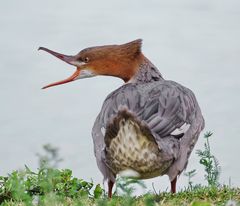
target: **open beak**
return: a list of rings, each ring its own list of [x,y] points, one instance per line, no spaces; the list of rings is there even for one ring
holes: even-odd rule
[[[76,56],[73,56],[61,54],[56,52],[40,46],[38,50],[42,50],[47,52],[71,65],[78,66],[76,67],[80,66],[81,63],[76,61]],[[82,75],[80,75],[81,71],[80,68],[77,68],[73,75],[72,75],[66,79],[50,84],[43,87],[42,89],[45,89],[54,86],[67,83],[73,81],[77,79]],[[83,62],[82,64],[84,64]]]

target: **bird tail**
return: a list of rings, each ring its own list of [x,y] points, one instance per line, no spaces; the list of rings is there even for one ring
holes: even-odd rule
[[[132,113],[125,109],[118,112],[118,113],[107,126],[105,136],[105,141],[106,147],[108,147],[113,139],[116,138],[121,128],[125,127],[126,128],[128,128],[132,126],[137,133],[141,133],[141,135],[146,136],[149,141],[154,142],[156,143],[155,139],[152,134],[148,126],[144,123],[138,120],[138,118],[132,114]],[[126,127],[126,123],[130,125]],[[126,133],[129,132],[131,131],[126,131]]]

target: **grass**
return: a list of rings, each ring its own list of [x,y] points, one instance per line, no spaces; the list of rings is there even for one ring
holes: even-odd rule
[[[235,202],[233,205],[240,205],[240,188],[231,188],[227,186],[210,187],[196,186],[191,189],[187,188],[181,191],[176,194],[172,194],[167,192],[163,192],[159,194],[152,194],[148,193],[142,196],[136,197],[131,195],[132,190],[129,190],[129,186],[127,184],[125,192],[130,192],[119,196],[115,194],[111,200],[108,199],[99,185],[95,186],[91,183],[83,181],[83,180],[71,177],[69,170],[51,170],[47,176],[43,176],[47,178],[43,180],[40,173],[36,176],[29,178],[27,168],[25,175],[16,171],[9,175],[9,176],[2,185],[0,195],[0,201],[3,206],[12,205],[26,206],[31,205],[49,206],[56,205],[87,205],[110,206],[117,205],[136,206],[170,205],[168,206],[177,205],[207,206],[210,205],[226,205],[231,200]]]
[[[240,188],[231,188],[230,186],[222,185],[218,182],[220,171],[220,166],[215,156],[211,153],[210,142],[209,138],[213,135],[207,132],[204,136],[206,140],[203,150],[198,150],[197,153],[200,159],[199,161],[205,170],[204,176],[209,186],[195,185],[191,179],[196,173],[195,169],[185,173],[188,178],[188,187],[180,191],[176,194],[172,194],[167,192],[155,193],[156,194],[149,193],[136,197],[133,194],[135,184],[145,188],[144,183],[140,180],[125,178],[118,178],[116,184],[117,187],[112,199],[108,199],[106,194],[99,184],[95,185],[91,182],[76,178],[72,176],[72,171],[68,169],[60,170],[56,168],[58,164],[62,160],[59,156],[58,149],[49,145],[43,146],[45,154],[37,154],[39,158],[39,169],[35,172],[26,166],[22,171],[14,171],[6,177],[0,176],[0,205],[7,206],[14,205],[29,206],[33,205],[46,206],[53,206],[57,205],[61,206],[76,205],[82,205],[113,206],[117,205],[132,206],[148,206],[165,205],[169,206],[176,205],[206,206],[215,205],[224,205],[231,206],[240,205]]]

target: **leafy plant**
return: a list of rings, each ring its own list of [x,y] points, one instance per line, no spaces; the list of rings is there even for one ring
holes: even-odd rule
[[[116,193],[118,194],[120,193],[124,195],[129,195],[131,196],[135,190],[135,189],[134,185],[138,185],[143,188],[147,188],[146,187],[143,181],[142,181],[138,179],[126,177],[118,177],[116,181]]]
[[[83,180],[72,177],[72,172],[69,170],[45,169],[41,171],[33,172],[27,167],[22,171],[14,171],[6,177],[0,177],[0,205],[6,206],[25,205],[53,206],[56,205],[76,205],[85,206],[89,205],[108,206],[122,205],[127,206],[136,206],[140,205],[144,206],[163,205],[225,205],[225,203],[234,202],[236,205],[240,203],[240,188],[231,188],[227,186],[211,187],[195,187],[191,190],[184,190],[180,191],[176,194],[172,194],[168,192],[162,192],[157,195],[155,195],[148,193],[142,196],[136,197],[131,196],[134,189],[130,189],[138,181],[129,179],[126,184],[123,179],[118,180],[118,185],[122,185],[117,190],[126,191],[123,196],[114,195],[111,200],[101,195],[103,191],[99,185],[93,186],[92,182],[87,182]],[[127,190],[125,188],[127,185]]]
[[[115,196],[120,194],[124,197],[120,204],[128,206],[136,205],[136,200],[133,196],[134,191],[136,190],[135,186],[137,186],[137,185],[143,188],[147,188],[146,187],[143,181],[139,180],[139,179],[127,177],[123,177],[119,176],[116,181],[116,191],[114,194],[115,198],[116,197],[118,196]]]
[[[81,179],[75,178],[72,177],[72,171],[68,169],[61,170],[50,168],[39,169],[37,173],[33,172],[26,166],[25,170],[19,171],[15,171],[8,175],[8,177],[0,177],[0,203],[7,200],[30,202],[33,200],[34,196],[38,196],[40,201],[43,200],[45,195],[53,193],[58,196],[61,197],[77,198],[82,197],[98,198],[102,195],[103,191],[100,185],[96,185],[92,193],[93,186],[94,186],[92,182],[88,182]]]
[[[85,180],[72,177],[72,171],[68,169],[60,170],[56,168],[58,164],[63,159],[59,158],[58,148],[54,147],[49,144],[42,146],[46,154],[36,154],[39,158],[39,168],[36,173],[32,171],[25,165],[25,170],[14,171],[6,177],[0,176],[0,204],[6,201],[13,201],[20,202],[22,201],[30,205],[36,198],[38,202],[44,202],[48,198],[53,198],[57,199],[62,198],[77,198],[81,197],[94,198],[98,198],[102,196],[103,190],[99,184],[94,187],[93,183],[85,181]]]
[[[193,183],[192,179],[196,174],[196,169],[194,169],[188,172],[185,172],[184,175],[188,177],[188,189],[192,190],[193,188]]]
[[[62,161],[63,161],[63,159],[59,157],[59,148],[55,147],[50,144],[47,144],[43,145],[44,154],[39,153],[35,154],[38,156],[39,160],[39,167],[42,168],[57,168],[58,164]]]
[[[205,137],[206,141],[204,144],[204,150],[197,150],[197,154],[200,158],[200,164],[204,166],[206,174],[204,176],[207,181],[209,186],[218,186],[219,184],[218,182],[221,169],[221,168],[219,165],[219,163],[215,156],[211,153],[211,150],[209,140],[213,133],[209,132],[208,132],[204,134],[204,139]]]

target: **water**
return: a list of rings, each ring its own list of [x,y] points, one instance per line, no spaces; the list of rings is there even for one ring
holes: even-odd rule
[[[143,39],[143,52],[158,67],[165,78],[177,81],[191,88],[195,92],[207,123],[205,131],[212,130],[215,136],[211,139],[212,152],[217,156],[222,167],[221,182],[228,184],[230,177],[233,186],[240,186],[239,165],[240,127],[239,116],[240,94],[239,72],[240,58],[240,1],[228,0],[179,1],[175,0],[167,1],[126,1],[81,1],[77,0],[69,1],[41,1],[13,0],[1,2],[0,11],[1,15],[0,22],[1,29],[0,36],[0,89],[0,142],[1,146],[0,155],[0,175],[5,175],[13,169],[23,168],[25,163],[32,168],[38,168],[36,153],[40,152],[43,144],[50,143],[60,148],[64,161],[59,167],[72,169],[75,176],[101,183],[102,177],[96,166],[91,135],[91,128],[106,95],[121,85],[123,81],[109,77],[99,77],[77,81],[73,83],[42,91],[41,87],[56,80],[62,79],[70,75],[75,69],[45,53],[36,51],[39,46],[44,46],[57,51],[68,54],[75,54],[80,50],[89,46],[124,43],[139,38]],[[203,172],[194,151],[187,166],[189,170],[196,168],[198,173],[192,181],[198,183],[204,183]],[[153,190],[150,183],[154,182],[155,189],[166,189],[169,185],[167,176],[146,181],[149,190]],[[182,177],[177,187],[182,188],[186,185],[186,177]],[[194,149],[204,148],[202,136]]]

